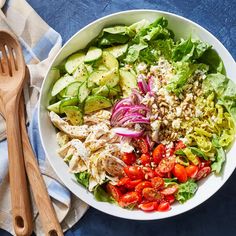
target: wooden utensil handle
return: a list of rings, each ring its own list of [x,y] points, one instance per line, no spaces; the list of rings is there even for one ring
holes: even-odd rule
[[[53,207],[44,182],[41,174],[29,140],[25,124],[24,109],[24,100],[22,95],[20,102],[19,115],[20,113],[20,121],[22,140],[24,158],[25,166],[27,174],[32,190],[35,201],[39,212],[40,220],[41,220],[45,235],[50,236],[62,236],[63,232],[59,223]]]
[[[26,178],[24,164],[22,149],[21,138],[19,123],[18,111],[17,106],[17,100],[13,98],[10,99],[12,100],[7,103],[5,116],[6,120],[6,127],[8,147],[9,165],[9,171],[11,191],[11,199],[13,220],[13,224],[16,235],[21,236],[26,236],[31,235],[32,231],[32,221],[31,204],[29,194],[27,187],[27,183]]]

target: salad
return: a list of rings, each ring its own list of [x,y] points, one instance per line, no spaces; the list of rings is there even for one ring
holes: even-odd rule
[[[107,201],[129,209],[140,209],[147,212],[169,210],[173,202],[177,201],[182,204],[192,197],[198,189],[198,181],[212,173],[220,175],[226,159],[226,154],[235,137],[236,109],[236,85],[226,76],[223,62],[211,45],[198,39],[191,38],[176,40],[173,30],[168,29],[168,20],[162,17],[151,23],[145,19],[128,26],[120,25],[104,28],[99,35],[86,48],[71,55],[54,69],[58,77],[51,90],[51,99],[48,107],[50,119],[57,129],[57,140],[59,147],[58,153],[68,165],[69,171],[75,175],[76,180],[94,194],[95,198],[99,201]]]

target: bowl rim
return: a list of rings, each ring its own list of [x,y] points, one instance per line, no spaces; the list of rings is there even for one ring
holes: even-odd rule
[[[164,14],[168,17],[169,16],[175,17],[190,24],[195,26],[207,34],[219,44],[222,48],[228,59],[232,60],[236,67],[236,62],[232,56],[222,43],[209,31],[197,23],[183,16],[173,13],[166,11],[151,9],[133,9],[131,10],[126,10],[113,13],[99,18],[89,23],[79,30],[69,38],[57,53],[54,57],[48,68],[47,72],[44,77],[40,91],[39,99],[38,116],[37,115],[39,130],[39,134],[43,149],[44,149],[45,155],[53,169],[59,178],[68,189],[79,198],[90,206],[94,207],[96,209],[109,215],[125,219],[149,221],[150,220],[160,220],[176,216],[192,210],[198,206],[199,206],[212,197],[227,181],[229,179],[236,168],[236,166],[232,169],[221,183],[217,185],[217,186],[211,194],[206,197],[204,196],[203,200],[202,200],[196,204],[196,203],[187,208],[185,208],[180,212],[170,215],[163,214],[162,217],[155,217],[143,218],[139,217],[137,218],[119,215],[117,215],[112,211],[108,211],[96,205],[97,200],[95,199],[92,201],[88,201],[82,197],[80,198],[76,192],[72,189],[67,186],[64,179],[60,176],[59,171],[53,164],[53,162],[49,156],[47,150],[46,146],[43,139],[42,131],[42,126],[40,116],[41,105],[42,97],[42,93],[46,79],[54,63],[58,56],[68,44],[70,44],[71,40],[83,31],[95,24],[101,21],[114,16],[130,13],[146,13],[150,12],[160,14]],[[150,216],[152,214],[148,213]]]

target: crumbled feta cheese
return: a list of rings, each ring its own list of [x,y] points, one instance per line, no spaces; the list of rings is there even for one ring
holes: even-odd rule
[[[179,129],[180,128],[181,120],[179,119],[177,119],[172,122],[172,127],[175,129]]]
[[[135,130],[139,131],[142,130],[142,126],[141,128],[140,124],[135,124]]]
[[[199,117],[203,115],[203,112],[197,108],[195,112],[196,117]]]
[[[134,147],[129,144],[129,142],[123,142],[120,146],[121,153],[122,152],[129,153],[133,152],[134,148]]]
[[[180,117],[182,112],[182,108],[179,106],[177,107],[176,108],[176,116],[179,117]]]
[[[159,120],[154,120],[156,121],[151,122],[151,127],[152,131],[159,131],[161,123]]]
[[[193,99],[193,95],[194,94],[190,93],[186,95],[186,100],[188,101]]]
[[[153,66],[153,64],[150,68],[150,72],[155,73],[158,71],[158,66],[157,65]]]
[[[137,71],[140,72],[145,72],[146,68],[147,70],[147,65],[143,62],[141,63],[139,63],[137,67]]]

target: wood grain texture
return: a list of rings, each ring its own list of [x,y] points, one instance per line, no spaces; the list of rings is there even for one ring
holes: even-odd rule
[[[59,223],[53,207],[49,196],[37,162],[29,140],[26,128],[25,122],[24,99],[22,94],[20,101],[20,107],[19,112],[21,131],[22,142],[23,150],[24,160],[26,171],[30,184],[39,214],[42,224],[44,232],[46,236],[62,236],[63,234],[61,227]]]
[[[0,47],[1,55],[0,86],[0,103],[1,109],[6,120],[8,148],[9,167],[9,171],[11,194],[12,213],[13,219],[13,224],[16,235],[21,236],[27,236],[31,234],[32,230],[32,216],[30,199],[28,190],[23,157],[21,141],[21,137],[18,114],[19,100],[23,85],[25,74],[25,64],[20,45],[16,40],[14,36],[4,31],[0,31]],[[15,60],[13,57],[11,51],[14,50],[15,56]]]

